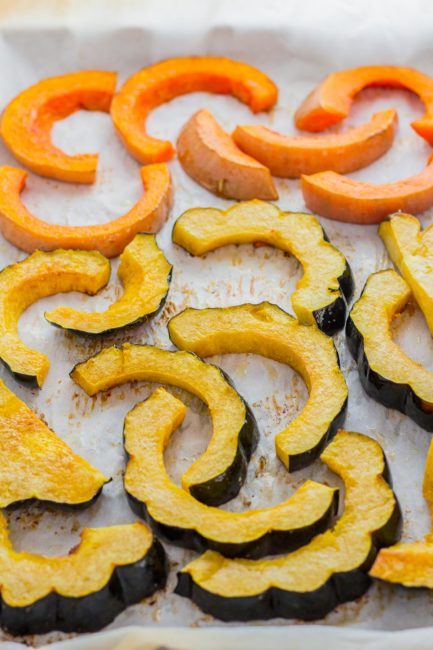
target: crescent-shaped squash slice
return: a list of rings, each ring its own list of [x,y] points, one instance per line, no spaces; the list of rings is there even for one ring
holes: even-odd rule
[[[67,307],[62,306],[44,314],[46,319],[54,325],[80,334],[93,335],[106,335],[122,328],[129,327],[141,324],[150,316],[158,312],[164,302],[168,292],[172,268],[157,244],[154,235],[146,234],[137,234],[121,255],[118,276],[124,288],[124,294],[103,312],[83,312]]]
[[[163,225],[170,209],[172,191],[170,174],[167,165],[153,165],[141,169],[141,177],[146,193],[127,213],[107,223],[89,226],[68,226],[49,223],[32,214],[25,206],[20,197],[20,193],[24,189],[27,173],[14,167],[0,166],[0,230],[5,238],[19,248],[28,252],[38,249],[47,251],[62,248],[97,250],[108,257],[118,256],[138,232],[157,232]]]
[[[107,348],[74,368],[71,373],[72,379],[89,395],[132,381],[146,381],[172,384],[197,396],[208,406],[213,426],[213,435],[205,452],[182,476],[182,487],[203,503],[215,506],[224,503],[237,495],[245,478],[248,461],[257,444],[258,435],[255,420],[248,406],[217,367],[206,363],[193,354],[186,352],[174,352],[147,345],[136,345],[124,344],[121,348],[113,347]]]
[[[53,144],[51,137],[51,131],[54,123],[67,117],[80,109],[109,112],[112,98],[115,91],[117,74],[113,72],[88,70],[45,79],[23,91],[9,103],[4,112],[0,125],[0,133],[6,145],[20,162],[39,175],[64,181],[80,183],[91,183],[95,181],[98,157],[96,154],[68,155]]]
[[[158,541],[154,540],[148,527],[142,523],[83,529],[80,543],[65,556],[51,557],[24,552],[18,552],[13,549],[4,517],[0,513],[0,561],[1,627],[13,634],[40,634],[55,630],[70,632],[88,632],[95,631],[105,626],[127,607],[138,602],[165,584],[167,569],[164,550]]]
[[[0,273],[0,359],[12,373],[17,380],[29,382],[41,388],[51,363],[46,355],[26,346],[20,338],[18,331],[18,321],[24,310],[39,299],[62,292],[77,291],[94,294],[107,283],[110,275],[109,261],[96,251],[58,250],[48,253],[37,251],[22,261],[4,268]]]
[[[253,112],[266,111],[272,108],[276,103],[278,94],[277,88],[270,78],[259,70],[247,64],[222,57],[203,56],[201,57],[182,57],[165,60],[145,68],[127,79],[113,100],[111,107],[112,119],[126,147],[139,162],[145,164],[169,161],[174,156],[175,150],[170,142],[151,137],[145,131],[145,120],[152,110],[162,104],[184,94],[201,91],[222,94],[230,94],[248,105]]]
[[[368,395],[388,408],[396,409],[408,416],[427,431],[433,431],[433,374],[405,354],[392,338],[392,322],[395,316],[404,310],[411,296],[410,288],[402,278],[393,270],[385,270],[370,275],[361,296],[352,309],[347,322],[346,331],[350,351],[357,362],[360,379],[364,389]]]
[[[433,78],[411,68],[395,66],[382,66],[378,65],[342,70],[328,75],[306,99],[296,112],[295,121],[297,128],[313,132],[321,131],[339,122],[348,116],[354,96],[364,88],[373,86],[397,88],[404,88],[415,93],[425,105],[426,113],[422,118],[412,123],[413,129],[430,144],[433,144]]]
[[[269,169],[241,151],[230,136],[226,133],[207,109],[202,109],[193,115],[183,128],[177,140],[177,149],[179,160],[185,172],[198,183],[210,191],[227,199],[246,200],[251,199],[276,200],[278,195]]]
[[[397,500],[384,477],[386,467],[382,449],[376,441],[361,434],[339,431],[334,440],[321,455],[322,461],[343,480],[345,487],[345,511],[333,529],[317,536],[307,545],[289,554],[275,558],[258,560],[238,559],[227,559],[215,552],[209,551],[186,566],[178,575],[177,593],[190,598],[204,611],[226,621],[237,620],[268,619],[278,617],[311,620],[323,617],[340,603],[359,598],[371,584],[367,573],[379,547],[393,543],[398,539],[400,514]]]
[[[301,187],[306,206],[312,211],[328,218],[344,222],[366,224],[379,223],[391,214],[398,211],[417,213],[424,211],[433,205],[433,156],[431,156],[425,169],[415,176],[395,182],[382,184],[373,184],[354,180],[330,171],[321,172],[308,176],[302,176]]]
[[[384,242],[391,259],[409,285],[416,300],[425,317],[430,330],[433,335],[433,227],[431,226],[421,232],[420,221],[410,214],[401,214],[397,213],[380,225],[378,232]]]
[[[202,357],[232,353],[254,353],[287,364],[299,373],[306,383],[309,393],[309,399],[300,414],[282,431],[276,435],[276,453],[290,472],[305,467],[318,457],[324,447],[344,420],[346,412],[348,390],[340,369],[338,358],[332,339],[325,335],[316,327],[301,325],[298,321],[275,305],[265,302],[257,305],[248,304],[225,308],[215,308],[199,310],[188,308],[170,320],[168,326],[170,338],[177,347],[193,352]]]
[[[258,201],[253,201],[233,206],[225,211],[212,208],[194,208],[187,211],[177,220],[173,230],[173,241],[194,255],[201,255],[225,245],[262,242],[276,247],[295,256],[302,265],[304,273],[292,297],[293,308],[300,322],[309,325],[317,324],[321,330],[330,335],[344,327],[347,309],[346,300],[350,300],[353,292],[353,277],[349,266],[343,255],[328,241],[320,223],[314,216],[304,213],[281,212],[276,206]]]
[[[392,109],[376,113],[368,123],[351,129],[347,132],[320,136],[291,136],[280,133],[261,125],[238,125],[231,136],[241,150],[267,167],[273,175],[280,177],[297,178],[304,174],[312,174],[323,171],[330,170],[344,174],[366,167],[388,151],[393,142],[397,126],[397,113]]]
[[[16,396],[0,381],[0,509],[15,503],[35,499],[70,506],[87,506],[97,497],[108,479],[89,463],[75,453],[52,431]]]
[[[202,552],[207,549],[217,550],[227,556],[260,557],[266,555],[288,551],[307,543],[314,535],[326,529],[335,513],[339,491],[308,480],[287,501],[271,507],[243,512],[230,512],[207,506],[197,501],[187,492],[172,482],[164,466],[164,450],[174,430],[182,423],[186,410],[185,405],[160,387],[146,401],[139,404],[126,415],[124,430],[124,445],[129,458],[124,479],[124,483],[131,507],[137,514],[148,521],[157,534],[163,536],[168,542]]]

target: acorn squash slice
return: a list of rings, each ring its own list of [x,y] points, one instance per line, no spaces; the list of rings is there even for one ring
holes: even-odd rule
[[[75,453],[52,431],[15,395],[0,381],[0,508],[4,508],[12,504],[33,499],[71,506],[87,506],[95,500],[108,480],[101,472]]]
[[[346,414],[348,390],[340,368],[337,354],[332,339],[323,334],[317,327],[301,325],[298,321],[275,305],[265,302],[257,305],[248,304],[232,307],[197,310],[188,308],[170,320],[168,326],[170,338],[177,347],[193,352],[202,357],[231,353],[254,353],[289,365],[303,377],[309,392],[309,399],[300,414],[282,431],[276,435],[276,453],[290,472],[305,467],[318,457],[324,447],[343,422]]]
[[[11,544],[5,519],[0,513],[0,559],[1,627],[13,634],[40,634],[55,630],[70,632],[89,632],[97,630],[105,626],[127,607],[138,602],[166,584],[167,567],[164,550],[145,524],[139,523],[107,527],[82,529],[80,543],[65,556],[51,557],[15,551]]]
[[[428,227],[421,232],[420,223],[417,218],[409,214],[398,213],[391,216],[389,220],[383,222],[379,227],[379,234],[384,242],[391,260],[409,285],[416,300],[426,319],[430,331],[433,336],[433,226]]]
[[[330,335],[344,327],[347,308],[346,301],[350,300],[353,292],[353,278],[349,265],[344,257],[328,240],[318,220],[311,214],[282,212],[274,205],[255,200],[233,206],[225,211],[212,208],[194,208],[185,212],[176,222],[173,231],[173,241],[194,255],[201,255],[226,245],[262,242],[276,247],[295,256],[302,265],[304,273],[292,298],[293,308],[300,322],[309,325],[317,324],[321,330]]]
[[[204,362],[195,355],[188,352],[174,352],[147,345],[124,344],[123,346],[106,348],[86,361],[75,366],[70,377],[90,396],[131,381],[146,381],[171,384],[186,390],[200,398],[208,406],[213,426],[213,434],[205,453],[189,467],[182,477],[183,488],[199,501],[214,506],[224,503],[237,495],[246,476],[247,464],[257,444],[258,434],[254,417],[248,406],[231,385],[227,377],[215,366]]]
[[[405,414],[427,431],[433,431],[433,373],[426,370],[423,366],[407,356],[393,340],[391,327],[393,318],[404,310],[411,296],[410,288],[404,280],[392,269],[370,274],[360,298],[354,305],[347,321],[346,332],[350,351],[357,363],[360,379],[364,389],[368,395],[386,407],[395,409]]]
[[[335,513],[338,499],[338,490],[307,480],[290,498],[276,506],[245,512],[229,512],[201,504],[187,492],[172,482],[164,466],[164,450],[174,430],[182,423],[186,410],[185,405],[160,387],[145,401],[134,407],[126,416],[124,428],[124,443],[128,458],[124,482],[130,505],[135,513],[147,520],[157,534],[163,536],[168,542],[202,552],[207,549],[217,550],[227,556],[259,557],[273,553],[286,552],[308,542],[314,535],[326,529]]]
[[[57,250],[49,253],[37,251],[22,261],[4,268],[0,273],[0,359],[12,373],[17,380],[30,382],[36,386],[42,386],[50,364],[46,355],[26,346],[20,338],[18,332],[18,321],[24,310],[39,299],[62,292],[79,291],[94,294],[102,288],[108,281],[110,273],[109,261],[96,251]]]
[[[5,109],[0,125],[1,136],[7,146],[19,161],[39,175],[68,182],[85,183],[93,183],[95,179],[98,159],[97,154],[68,155],[53,144],[51,137],[51,131],[55,122],[63,119],[80,109],[109,112],[111,101],[115,91],[117,74],[113,72],[87,70],[45,79],[26,89],[11,101]]]
[[[142,164],[165,162],[174,157],[175,151],[170,142],[151,137],[145,132],[145,122],[150,112],[160,105],[184,94],[201,91],[222,94],[230,94],[249,106],[253,112],[270,110],[276,104],[278,93],[277,88],[268,76],[253,66],[227,58],[212,56],[196,56],[194,57],[179,57],[166,60],[147,67],[128,78],[112,101],[111,114],[114,124],[129,152]]]
[[[386,467],[382,449],[376,441],[358,433],[339,431],[334,440],[321,455],[322,461],[343,479],[345,487],[345,511],[333,528],[317,536],[307,545],[289,554],[275,558],[255,560],[245,559],[227,559],[212,550],[185,566],[178,576],[177,593],[190,598],[204,611],[225,621],[236,620],[268,619],[277,617],[313,620],[324,616],[339,604],[359,597],[369,588],[370,580],[367,573],[379,547],[392,544],[398,539],[400,516],[399,504],[384,477]]]
[[[124,288],[123,296],[110,305],[107,310],[100,312],[84,312],[62,306],[44,314],[46,318],[51,324],[77,333],[96,336],[109,334],[122,328],[135,326],[141,324],[149,317],[157,313],[164,303],[168,292],[172,268],[157,244],[154,235],[140,233],[136,235],[134,239],[125,249],[121,255],[118,276]]]
[[[87,226],[69,226],[49,223],[31,213],[22,202],[20,195],[25,186],[27,173],[19,169],[8,166],[0,166],[0,231],[6,239],[19,248],[31,253],[37,249],[49,251],[59,248],[97,250],[108,257],[118,256],[139,232],[158,232],[167,218],[171,205],[172,192],[171,177],[167,165],[161,165],[150,165],[141,169],[141,178],[146,191],[144,196],[125,214],[106,223]]]

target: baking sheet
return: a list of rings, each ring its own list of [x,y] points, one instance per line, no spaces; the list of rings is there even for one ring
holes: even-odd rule
[[[279,106],[269,115],[253,115],[235,99],[199,93],[176,99],[153,112],[147,123],[151,134],[173,140],[184,123],[197,108],[208,107],[228,132],[238,123],[263,123],[287,133],[294,132],[292,118],[296,106],[324,75],[336,68],[369,63],[412,64],[433,75],[432,12],[423,2],[411,3],[410,12],[399,3],[363,3],[362,10],[347,3],[328,2],[325,17],[318,2],[306,2],[302,8],[293,3],[271,2],[265,11],[261,4],[241,1],[182,5],[182,21],[171,2],[121,3],[38,3],[37,15],[32,3],[0,3],[2,26],[0,37],[0,106],[39,78],[85,68],[116,69],[122,80],[144,65],[173,55],[220,54],[244,60],[265,70],[280,87]],[[131,341],[171,347],[165,328],[168,319],[186,306],[209,307],[270,300],[293,314],[290,297],[301,272],[295,260],[271,248],[227,247],[196,260],[171,244],[171,229],[176,218],[189,206],[227,207],[231,203],[218,199],[187,178],[176,160],[170,163],[176,197],[170,217],[157,239],[175,269],[166,307],[154,321],[121,335],[91,342],[57,330],[44,321],[44,311],[62,303],[84,309],[104,309],[120,291],[116,278],[116,261],[109,287],[93,298],[75,294],[53,296],[30,307],[19,322],[24,342],[50,356],[52,366],[41,392],[19,385],[1,368],[0,377],[74,449],[114,479],[95,504],[83,512],[69,514],[35,506],[14,511],[9,516],[12,540],[16,549],[55,554],[67,552],[78,540],[81,527],[134,522],[122,489],[124,462],[121,434],[125,413],[155,388],[146,384],[124,386],[90,399],[67,376],[74,364],[110,344]],[[195,555],[166,545],[172,568],[167,589],[122,613],[109,628],[144,625],[153,628],[122,641],[120,631],[72,642],[70,648],[143,648],[143,640],[183,648],[203,647],[204,639],[207,647],[261,647],[272,638],[276,649],[290,638],[299,648],[317,648],[327,633],[336,647],[358,647],[361,638],[376,648],[397,647],[395,635],[375,635],[364,630],[399,630],[433,625],[433,593],[413,593],[377,584],[359,601],[342,605],[316,625],[305,626],[281,620],[253,623],[246,628],[220,623],[174,593],[175,572]],[[101,223],[124,213],[142,194],[138,167],[116,138],[108,115],[82,112],[56,125],[53,140],[68,153],[100,151],[98,180],[94,187],[75,186],[30,176],[22,199],[33,212],[53,223],[76,224]],[[301,409],[307,394],[301,379],[287,366],[251,355],[230,355],[211,359],[226,370],[255,412],[262,435],[239,497],[225,507],[234,510],[271,505],[284,499],[307,478],[338,484],[337,479],[318,462],[291,477],[275,457],[274,437]],[[342,335],[335,337],[350,393],[346,428],[374,436],[385,449],[404,516],[403,540],[420,539],[429,528],[429,516],[421,495],[422,474],[430,436],[409,420],[365,397]],[[368,120],[373,112],[392,106],[398,109],[400,125],[395,145],[380,161],[350,176],[374,182],[391,181],[419,172],[425,164],[431,148],[410,129],[409,122],[424,112],[416,97],[400,91],[369,90],[362,93],[341,130]],[[391,266],[375,227],[353,226],[320,219],[330,239],[347,256],[355,276],[357,297],[370,272]],[[207,411],[198,400],[179,390],[170,389],[189,405],[188,416],[167,450],[167,465],[175,480],[204,449],[212,431]],[[433,371],[433,348],[423,317],[413,305],[396,325],[395,336],[407,353]],[[297,181],[277,180],[281,209],[304,210]],[[0,268],[25,256],[0,238]],[[411,632],[411,648],[424,648],[422,637],[433,641],[433,632]],[[67,637],[54,633],[24,640],[36,646]],[[0,144],[0,164],[17,164]],[[423,227],[433,222],[432,209],[422,216]],[[181,632],[162,629],[172,625],[190,627]],[[209,634],[195,629],[216,626]]]

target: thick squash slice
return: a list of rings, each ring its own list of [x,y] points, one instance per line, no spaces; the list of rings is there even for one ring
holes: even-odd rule
[[[9,103],[4,112],[0,125],[1,135],[5,143],[19,161],[39,175],[64,181],[82,183],[93,183],[96,175],[98,156],[93,154],[68,155],[53,144],[51,137],[51,131],[54,123],[65,118],[80,109],[108,112],[115,90],[117,74],[113,72],[87,70],[68,74],[43,80],[23,91]]]
[[[209,507],[197,501],[187,492],[172,482],[164,466],[164,450],[174,430],[182,423],[186,410],[184,404],[160,387],[146,401],[139,404],[126,415],[124,430],[124,445],[129,458],[124,479],[124,484],[132,509],[149,523],[155,531],[171,543],[199,551],[210,549],[216,550],[227,556],[259,557],[275,553],[286,552],[308,542],[314,535],[326,529],[335,513],[339,491],[308,480],[289,498],[281,504],[263,509],[244,512],[229,512],[216,508]]]
[[[167,572],[165,553],[159,542],[153,539],[151,532],[145,524],[139,523],[92,529],[88,527],[82,530],[80,543],[65,556],[51,557],[13,550],[4,517],[0,513],[0,544],[1,606],[0,623],[3,628],[13,634],[40,634],[55,630],[70,632],[88,632],[97,630],[105,626],[127,607],[138,602],[164,585]]]
[[[199,397],[208,406],[213,426],[213,435],[205,452],[182,476],[182,486],[199,500],[209,505],[220,505],[237,495],[245,478],[248,461],[257,444],[258,435],[255,420],[249,408],[218,368],[204,362],[195,355],[187,352],[173,352],[146,345],[136,345],[124,344],[121,348],[113,347],[107,348],[74,368],[71,373],[72,378],[89,396],[131,381],[146,381],[171,384],[184,389]]]
[[[186,566],[178,575],[177,593],[190,598],[204,611],[226,621],[237,620],[268,619],[278,617],[312,620],[323,617],[340,603],[358,598],[368,589],[370,582],[367,573],[379,548],[393,543],[398,539],[400,512],[396,498],[383,476],[386,469],[383,453],[377,442],[361,434],[340,431],[321,456],[324,463],[341,477],[345,486],[345,512],[333,529],[315,537],[309,544],[285,556],[263,560],[227,559],[215,552],[209,551]]]
[[[420,222],[413,216],[409,214],[401,214],[397,213],[381,224],[379,228],[379,234],[384,242],[391,259],[410,287],[417,302],[425,317],[430,330],[433,335],[433,227],[431,226],[421,232]]]
[[[277,455],[290,472],[305,467],[318,457],[324,447],[344,421],[347,404],[347,387],[339,366],[338,358],[332,339],[324,335],[318,328],[305,326],[270,302],[256,305],[247,304],[228,308],[198,309],[187,309],[173,318],[168,325],[170,338],[177,347],[193,352],[202,357],[231,353],[254,353],[289,365],[299,372],[306,384],[309,392],[309,398],[303,410],[287,427],[276,436],[276,447]]]
[[[46,319],[54,325],[80,334],[93,335],[99,335],[111,333],[122,328],[134,326],[141,324],[149,317],[157,313],[165,301],[168,291],[172,268],[157,244],[154,235],[142,234],[137,234],[121,255],[118,276],[124,288],[123,296],[102,312],[83,312],[67,307],[59,307],[45,314]]]
[[[52,431],[16,396],[0,381],[0,507],[4,508],[14,503],[35,499],[70,506],[87,506],[98,496],[107,480],[96,468],[75,453]]]
[[[433,78],[411,68],[395,66],[384,66],[378,65],[361,67],[334,72],[326,77],[315,90],[311,92],[296,112],[295,121],[297,128],[314,132],[320,131],[339,122],[348,116],[353,99],[362,89],[373,86],[378,87],[405,88],[417,94],[426,107],[426,113],[422,118],[412,123],[413,129],[430,144],[433,144]]]
[[[274,83],[263,73],[250,65],[222,57],[207,56],[174,58],[159,62],[144,69],[128,78],[112,101],[111,114],[115,126],[128,150],[138,161],[145,164],[169,161],[176,153],[170,142],[151,137],[145,132],[145,122],[148,115],[154,108],[177,97],[188,93],[202,91],[221,94],[230,94],[248,105],[253,112],[265,111],[271,109],[277,101],[278,92]]]
[[[37,249],[48,251],[63,248],[97,250],[108,257],[113,257],[120,254],[138,232],[158,232],[167,218],[171,205],[172,190],[170,173],[166,165],[152,165],[141,169],[141,177],[146,193],[127,213],[107,223],[89,226],[71,226],[51,224],[32,214],[25,206],[19,195],[24,190],[27,173],[14,167],[0,166],[0,230],[5,238],[19,248],[31,253]]]
[[[245,200],[252,199],[274,200],[278,198],[278,194],[274,185],[270,171],[264,166],[240,150],[229,135],[225,132],[208,110],[204,109],[194,114],[183,128],[177,141],[178,156],[184,170],[188,175],[201,185],[216,194],[229,199]]]
[[[361,382],[368,395],[388,408],[396,409],[407,415],[427,431],[433,431],[433,374],[405,354],[392,338],[392,320],[404,310],[411,296],[410,288],[402,278],[393,270],[385,270],[370,275],[361,296],[352,309],[346,327],[349,348],[357,363]]]
[[[237,126],[231,137],[241,150],[267,167],[273,175],[281,177],[297,178],[304,174],[313,174],[321,171],[332,170],[343,174],[355,171],[369,165],[389,150],[393,142],[397,126],[397,113],[391,109],[373,115],[372,119],[366,124],[353,128],[346,132],[321,136],[291,136],[282,134],[261,125]]]
[[[330,335],[344,327],[347,307],[346,302],[351,298],[353,291],[353,278],[349,265],[344,257],[328,240],[318,220],[311,214],[282,212],[275,206],[257,200],[233,206],[225,211],[212,208],[194,208],[187,211],[177,220],[173,230],[173,241],[194,255],[201,255],[225,245],[261,242],[274,246],[295,256],[301,263],[304,273],[292,298],[293,308],[300,322],[309,325],[317,324],[321,330]]]
[[[27,347],[20,338],[18,332],[18,320],[26,308],[41,298],[63,292],[78,291],[94,294],[107,283],[110,273],[109,261],[96,251],[57,250],[50,253],[37,251],[22,261],[5,268],[0,272],[0,358],[17,380],[29,382],[41,387],[49,368],[49,360],[44,354]]]
[[[424,588],[433,589],[433,531],[422,540],[409,543],[400,543],[385,549],[381,550],[370,572],[370,576],[389,583],[402,585],[409,588]]]

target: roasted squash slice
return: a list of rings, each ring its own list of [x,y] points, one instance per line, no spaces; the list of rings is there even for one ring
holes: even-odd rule
[[[107,348],[74,368],[71,373],[72,379],[89,395],[132,381],[147,381],[171,384],[184,389],[199,397],[208,406],[213,426],[213,435],[205,453],[182,475],[182,486],[198,500],[209,505],[220,505],[237,495],[245,478],[248,461],[257,444],[258,435],[255,420],[249,408],[218,368],[187,352],[173,352],[146,345],[136,345],[124,344],[121,348],[113,347]]]
[[[297,128],[314,132],[320,131],[339,122],[348,116],[353,99],[365,87],[376,86],[398,88],[405,88],[417,94],[426,107],[426,113],[422,118],[412,123],[413,129],[430,144],[433,144],[433,78],[411,68],[395,66],[382,66],[378,65],[361,67],[339,71],[328,75],[306,99],[296,112],[295,121]]]
[[[371,224],[381,222],[392,213],[398,211],[418,213],[427,209],[433,205],[433,155],[428,160],[428,166],[420,173],[412,177],[391,183],[379,184],[372,184],[358,181],[338,174],[332,171],[327,171],[307,176],[302,176],[301,187],[306,206],[312,211],[328,218],[349,223]]]
[[[170,142],[151,137],[146,133],[144,125],[148,115],[154,108],[177,97],[188,93],[200,91],[222,94],[230,94],[248,105],[253,112],[267,111],[275,105],[278,93],[275,84],[263,73],[250,65],[222,57],[205,56],[201,57],[182,57],[165,60],[145,68],[127,79],[114,99],[111,106],[112,119],[126,147],[139,162],[145,164],[169,161],[174,156],[175,150]]]
[[[179,160],[185,172],[198,183],[212,192],[225,198],[241,200],[255,199],[274,200],[279,198],[269,169],[241,151],[236,145],[232,139],[222,128],[208,110],[204,109],[194,114],[182,129],[177,141],[177,148]]]
[[[388,220],[382,223],[379,228],[379,234],[384,242],[391,259],[409,285],[417,302],[425,317],[430,330],[433,335],[433,227],[431,226],[421,232],[420,223],[414,216],[407,214],[395,214]]]
[[[268,619],[278,617],[312,620],[323,617],[340,603],[355,599],[368,589],[370,582],[367,573],[379,547],[394,543],[398,537],[400,514],[397,501],[383,475],[386,469],[382,450],[377,442],[361,434],[339,431],[334,440],[322,454],[321,459],[328,467],[342,478],[345,486],[345,511],[333,529],[315,537],[309,544],[287,555],[276,558],[259,560],[227,559],[215,552],[209,551],[186,566],[178,575],[177,593],[190,598],[204,611],[226,621],[235,620]]]
[[[4,112],[0,125],[1,135],[6,145],[20,162],[39,175],[64,181],[82,183],[94,183],[96,174],[98,155],[92,154],[68,155],[53,144],[51,137],[52,126],[57,121],[65,118],[80,109],[108,112],[115,91],[117,74],[113,72],[87,70],[55,77],[43,80],[23,91],[9,103]]]
[[[330,170],[344,174],[366,167],[388,151],[393,142],[397,126],[397,113],[391,109],[374,114],[370,122],[342,133],[319,136],[291,136],[282,134],[261,125],[237,126],[232,135],[233,140],[241,150],[267,167],[273,175],[281,177],[297,178],[304,174],[312,174],[323,171]]]
[[[303,410],[285,429],[276,435],[276,453],[290,472],[305,467],[318,457],[324,447],[344,420],[346,412],[348,390],[339,366],[338,358],[332,339],[324,335],[318,328],[305,326],[276,306],[266,302],[256,305],[248,304],[226,308],[216,308],[199,310],[188,308],[169,321],[168,327],[170,338],[177,347],[193,352],[202,357],[231,353],[254,353],[290,365],[303,377],[309,392],[309,398]]]
[[[16,396],[0,381],[0,507],[3,508],[15,503],[35,499],[70,506],[87,506],[98,496],[107,480],[96,468],[75,453],[52,431]]]
[[[167,572],[165,553],[159,542],[154,540],[148,527],[142,523],[96,528],[84,528],[81,534],[81,542],[65,556],[53,557],[14,551],[11,544],[5,519],[0,513],[0,522],[1,626],[13,634],[40,634],[55,630],[70,632],[88,632],[97,630],[105,626],[126,607],[138,602],[164,585]]]
[[[88,226],[71,226],[51,224],[32,214],[21,201],[20,193],[24,189],[27,173],[14,167],[0,166],[0,230],[5,238],[19,248],[31,253],[37,249],[48,251],[63,248],[98,250],[109,258],[120,254],[138,232],[157,232],[162,227],[170,211],[172,190],[170,173],[166,165],[153,165],[141,169],[141,177],[146,193],[127,213],[107,223]]]
[[[410,288],[402,278],[393,270],[385,270],[370,275],[361,296],[353,307],[348,319],[346,330],[350,350],[357,363],[360,379],[364,389],[368,395],[388,408],[396,409],[407,415],[427,431],[433,431],[433,374],[405,354],[393,340],[391,327],[393,318],[404,310],[411,296]]]
[[[245,512],[229,512],[216,508],[209,507],[197,501],[187,492],[172,482],[164,466],[164,449],[175,429],[182,423],[186,410],[184,404],[160,387],[146,401],[139,404],[126,415],[124,430],[124,445],[129,458],[124,479],[124,483],[131,507],[138,515],[147,520],[157,534],[161,535],[170,543],[200,551],[208,549],[216,550],[227,556],[259,557],[273,553],[286,552],[308,542],[314,535],[327,528],[335,512],[338,499],[338,491],[312,481],[306,481],[292,496],[282,503],[273,507]]]
[[[107,334],[122,328],[129,327],[141,324],[150,316],[158,312],[164,302],[168,292],[172,267],[157,244],[154,235],[146,234],[137,234],[121,255],[118,276],[124,288],[123,296],[102,312],[81,312],[68,307],[59,307],[45,314],[46,319],[54,325],[80,334],[97,335]]]
[[[402,585],[411,588],[433,588],[433,532],[430,532],[425,539],[409,543],[399,543],[386,549],[382,549],[377,557],[373,566],[370,571],[370,576],[389,583]]]
[[[194,255],[201,255],[225,245],[261,242],[274,246],[295,256],[301,263],[304,273],[292,298],[293,309],[301,323],[310,325],[317,324],[321,330],[330,335],[344,327],[347,307],[346,300],[350,300],[353,292],[353,278],[349,265],[344,257],[335,247],[330,244],[318,220],[311,214],[282,212],[275,206],[258,201],[252,201],[236,205],[224,211],[213,208],[194,208],[187,211],[177,220],[173,230],[173,241]]]
[[[21,315],[26,308],[41,298],[62,292],[79,291],[94,294],[102,288],[108,281],[110,273],[109,261],[96,251],[57,250],[50,253],[37,251],[22,261],[5,268],[0,272],[0,358],[17,380],[29,382],[41,387],[49,368],[49,359],[42,353],[27,347],[20,338],[18,332],[18,322]]]

